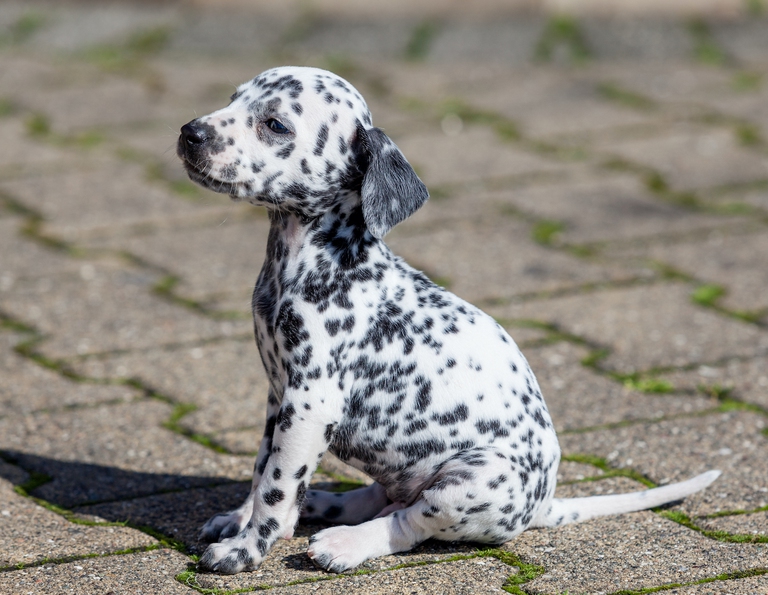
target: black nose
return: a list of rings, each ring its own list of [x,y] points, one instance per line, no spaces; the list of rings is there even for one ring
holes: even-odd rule
[[[194,120],[181,127],[181,138],[184,144],[189,145],[200,145],[205,143],[209,138],[208,130],[209,126],[199,124],[197,121]]]

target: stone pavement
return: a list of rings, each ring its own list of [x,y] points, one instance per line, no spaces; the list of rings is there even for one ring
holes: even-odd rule
[[[530,12],[484,20],[458,15],[420,21],[391,10],[383,16],[286,11],[265,15],[235,7],[191,8],[171,3],[43,4],[5,0],[0,12],[0,593],[229,593],[274,588],[277,593],[643,593],[661,589],[682,593],[768,593],[768,20],[754,1],[739,19],[549,17]],[[323,65],[350,79],[368,99],[375,119],[396,141],[432,190],[429,205],[387,237],[393,249],[441,283],[495,315],[522,346],[541,382],[565,452],[558,495],[608,494],[683,479],[714,467],[725,473],[710,489],[669,508],[526,533],[498,549],[428,542],[410,553],[373,560],[351,575],[333,576],[315,570],[304,553],[313,527],[300,527],[294,540],[279,542],[259,571],[230,577],[196,573],[197,530],[211,514],[237,505],[244,496],[264,417],[266,384],[251,334],[249,295],[263,255],[268,225],[264,212],[199,189],[186,180],[173,151],[180,124],[223,105],[235,85],[276,64]],[[334,489],[352,489],[367,479],[328,457],[313,480]]]

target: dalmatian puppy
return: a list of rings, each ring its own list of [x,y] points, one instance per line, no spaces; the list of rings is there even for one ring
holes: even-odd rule
[[[257,569],[276,539],[290,537],[300,517],[343,524],[320,531],[311,539],[308,554],[317,566],[335,573],[351,569],[370,558],[407,550],[429,538],[498,544],[510,540],[528,527],[550,527],[603,515],[644,509],[680,499],[709,485],[720,473],[714,470],[684,482],[633,494],[561,500],[553,497],[560,454],[557,437],[534,374],[512,338],[491,317],[437,285],[394,255],[381,240],[388,230],[417,210],[428,199],[428,191],[394,143],[373,124],[365,100],[348,82],[331,73],[313,68],[283,67],[266,71],[238,88],[227,107],[183,125],[176,149],[191,179],[205,187],[268,208],[271,223],[266,258],[255,286],[252,303],[257,345],[270,382],[266,429],[258,452],[250,495],[239,509],[212,517],[202,529],[202,538],[213,542],[200,558],[200,568],[227,574]],[[338,495],[308,489],[309,480],[326,450],[375,479],[371,486]]]

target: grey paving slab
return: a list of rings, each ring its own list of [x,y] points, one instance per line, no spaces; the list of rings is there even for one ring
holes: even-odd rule
[[[0,119],[0,133],[5,140],[0,147],[0,181],[39,174],[43,171],[65,171],[77,165],[78,159],[74,156],[30,138],[24,118],[15,116],[7,116]]]
[[[588,464],[561,460],[558,470],[557,479],[559,485],[566,485],[562,482],[577,482],[589,477],[596,477],[604,474],[603,470]]]
[[[600,363],[604,368],[624,372],[718,361],[739,354],[746,357],[762,353],[768,346],[768,334],[753,325],[736,320],[692,304],[689,297],[693,287],[675,282],[606,290],[521,304],[488,307],[489,312],[499,317],[534,319],[556,324],[564,330],[609,348],[610,352]]]
[[[586,243],[612,241],[620,242],[661,234],[676,235],[696,230],[716,228],[740,220],[733,217],[721,217],[695,212],[666,203],[651,194],[637,176],[624,175],[612,176],[593,175],[585,179],[567,180],[560,184],[542,184],[495,193],[495,201],[499,206],[510,205],[538,218],[562,223],[564,229],[557,235],[557,241],[568,243]]]
[[[162,549],[153,551],[78,560],[65,564],[49,564],[0,574],[0,592],[38,595],[60,595],[66,593],[81,595],[103,595],[110,593],[117,595],[193,595],[195,591],[175,580],[175,576],[186,569],[189,558],[173,550]]]
[[[684,114],[686,111],[677,112],[677,107],[681,104],[693,113],[714,98],[725,96],[733,97],[737,92],[733,85],[734,73],[730,69],[712,68],[711,66],[679,58],[675,59],[636,61],[630,69],[621,61],[614,62],[606,61],[593,64],[591,72],[595,81],[602,81],[656,102],[655,108],[663,112]],[[672,43],[682,41],[678,39]],[[685,44],[689,40],[682,40]]]
[[[757,513],[711,518],[703,518],[695,519],[696,524],[704,529],[716,531],[724,531],[731,534],[759,535],[763,536],[768,534],[768,512],[762,511]]]
[[[557,431],[573,430],[633,420],[661,418],[672,415],[688,414],[717,407],[718,401],[714,398],[700,395],[649,394],[627,388],[619,382],[597,374],[579,363],[590,353],[587,349],[567,343],[558,344],[525,350],[525,354],[539,382],[544,398]]]
[[[517,72],[497,79],[497,83],[487,88],[480,86],[461,95],[471,106],[496,112],[518,123],[522,133],[530,137],[543,139],[633,125],[649,125],[658,119],[657,115],[608,103],[601,99],[597,84],[590,78],[578,71],[567,73],[551,68],[540,68],[533,72]]]
[[[210,296],[214,298],[236,296],[244,301],[249,300],[256,278],[264,260],[270,225],[265,210],[252,207],[244,211],[234,205],[230,214],[223,211],[216,220],[212,216],[206,225],[185,226],[177,225],[149,235],[143,234],[125,237],[104,237],[85,243],[90,247],[126,251],[175,274],[181,280],[174,288],[175,294],[197,300],[204,300]]]
[[[275,593],[306,594],[331,594],[341,592],[359,592],[386,595],[393,593],[406,593],[418,595],[429,595],[435,593],[449,593],[459,595],[478,595],[488,593],[506,593],[501,587],[516,569],[493,558],[483,558],[389,571],[366,575],[335,578],[331,580],[275,589]]]
[[[254,572],[230,576],[200,573],[196,577],[197,583],[201,588],[232,590],[285,585],[290,582],[304,580],[321,580],[329,578],[336,580],[342,578],[317,569],[306,554],[309,536],[321,529],[323,525],[299,526],[297,532],[291,540],[278,540],[258,570]],[[470,544],[450,543],[428,540],[415,548],[410,552],[385,556],[367,561],[358,568],[378,574],[378,571],[384,571],[405,564],[420,564],[445,561],[457,555],[468,555],[476,552],[477,548]],[[506,567],[507,576],[514,573],[514,568]],[[428,573],[434,576],[434,570]],[[436,567],[427,566],[430,570]]]
[[[78,272],[89,263],[73,258],[62,251],[45,247],[33,239],[23,235],[23,227],[26,222],[22,217],[5,217],[0,219],[0,247],[3,257],[0,261],[0,292],[7,292],[11,290],[15,281],[20,278],[31,278],[58,274],[64,272]]]
[[[232,483],[206,488],[192,487],[185,490],[109,502],[75,508],[76,516],[86,521],[130,522],[136,525],[150,527],[163,534],[184,543],[190,553],[201,553],[207,545],[198,541],[199,532],[204,523],[215,514],[236,508],[244,501],[250,490],[250,481]]]
[[[681,595],[758,595],[768,590],[768,579],[764,575],[754,576],[754,577],[738,579],[709,582],[699,585],[693,585],[675,589],[675,591]]]
[[[715,391],[724,389],[728,391],[728,396],[745,402],[768,408],[768,356],[759,356],[754,358],[734,359],[717,366],[706,365],[690,370],[672,372],[661,376],[676,387],[690,391]]]
[[[655,241],[635,251],[650,259],[668,264],[675,268],[688,274],[705,283],[721,285],[727,292],[718,302],[721,306],[738,311],[755,311],[768,308],[768,296],[763,292],[768,282],[768,269],[765,265],[765,255],[768,250],[768,233],[727,233],[715,231],[703,238],[684,242],[676,241]]]
[[[0,183],[0,189],[26,206],[36,210],[50,222],[45,225],[45,231],[73,242],[89,234],[114,233],[114,227],[131,227],[177,216],[181,218],[212,214],[227,216],[225,207],[229,206],[227,197],[209,198],[204,202],[181,198],[159,184],[147,183],[145,169],[139,164],[124,162],[110,158],[100,157],[93,161],[82,160],[76,168],[47,176],[29,177]]]
[[[171,406],[155,401],[96,407],[67,412],[0,418],[0,448],[23,468],[49,476],[53,479],[34,490],[32,494],[64,507],[89,502],[124,498],[248,478],[252,472],[252,458],[218,454],[184,437],[161,427],[162,422],[170,418]]]
[[[623,141],[618,139],[596,144],[596,148],[602,152],[658,171],[674,189],[695,189],[763,179],[768,175],[768,157],[740,146],[733,131],[729,129],[716,129],[680,123],[671,128],[664,134],[654,138],[640,138]]]
[[[15,493],[10,482],[0,478],[0,556],[0,568],[24,564],[31,564],[73,556],[96,554],[100,555],[132,548],[146,547],[158,543],[155,539],[136,530],[125,527],[87,526],[66,521],[63,517],[36,504],[31,500]]]
[[[728,544],[708,539],[696,532],[649,512],[640,512],[631,514],[592,520],[584,523],[564,526],[557,529],[527,531],[506,546],[526,561],[545,566],[545,573],[524,585],[527,593],[593,593],[643,589],[671,583],[685,583],[766,565],[768,558],[768,548],[761,545]]]
[[[512,20],[506,19],[495,21],[467,19],[445,23],[439,30],[439,35],[433,40],[427,60],[430,66],[456,63],[464,65],[468,63],[477,64],[497,63],[508,67],[526,65],[534,58],[534,49],[546,23],[540,15],[531,14]]]
[[[9,333],[0,333],[0,416],[17,415],[45,409],[57,409],[108,402],[129,401],[139,396],[138,390],[123,386],[115,386],[99,385],[75,382],[16,353],[12,348],[22,340]]]
[[[85,131],[102,130],[108,135],[114,127],[129,126],[148,121],[168,121],[173,113],[165,102],[157,101],[157,89],[142,80],[141,76],[134,78],[100,73],[97,67],[84,74],[80,71],[79,76],[63,77],[42,89],[31,89],[25,85],[18,86],[11,93],[12,99],[25,106],[25,108],[46,116],[50,124],[52,132],[58,134],[74,134]],[[150,71],[145,66],[143,76],[149,79]]]
[[[90,378],[137,378],[147,386],[177,401],[192,404],[199,408],[179,420],[182,426],[199,433],[212,433],[247,427],[252,442],[245,452],[256,451],[265,424],[268,383],[254,340],[246,335],[242,340],[219,341],[179,348],[155,349],[101,358],[92,358],[73,365]]]
[[[494,132],[486,127],[467,126],[458,134],[450,136],[439,130],[433,133],[408,136],[394,139],[405,156],[414,166],[427,186],[511,176],[516,174],[536,172],[551,172],[563,169],[559,164],[501,141],[497,138]]]
[[[506,297],[542,291],[549,291],[596,282],[632,278],[633,270],[618,266],[599,266],[538,245],[531,240],[532,226],[511,216],[497,216],[480,220],[454,221],[449,225],[431,225],[396,228],[387,236],[387,242],[396,254],[404,257],[412,266],[422,269],[437,282],[448,286],[453,292],[470,301]]]
[[[564,452],[591,454],[604,457],[614,466],[633,468],[658,483],[683,480],[710,469],[720,469],[724,473],[708,489],[686,498],[680,509],[693,517],[725,510],[751,510],[768,505],[768,458],[766,454],[767,445],[762,431],[766,426],[766,419],[758,414],[746,412],[728,412],[585,433],[560,435],[560,442]]]
[[[49,277],[15,283],[12,291],[0,293],[0,308],[17,319],[33,326],[50,337],[39,346],[39,350],[51,357],[61,357],[113,350],[145,348],[156,345],[180,343],[244,332],[252,326],[248,322],[241,331],[238,321],[215,321],[182,306],[176,305],[152,294],[152,289],[160,280],[160,276],[116,262],[101,262],[86,271],[85,280],[81,274],[60,275],[55,281]]]
[[[621,494],[641,491],[647,488],[644,485],[634,480],[624,477],[609,477],[592,481],[579,481],[574,483],[558,484],[556,490],[556,497],[561,498],[576,498],[603,495]]]

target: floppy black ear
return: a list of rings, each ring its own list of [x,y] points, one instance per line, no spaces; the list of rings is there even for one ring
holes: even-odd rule
[[[363,178],[361,192],[363,216],[368,229],[375,238],[382,238],[390,229],[420,208],[429,197],[428,190],[393,141],[381,130],[377,128],[364,129],[361,125],[358,129],[358,138],[368,161]]]

